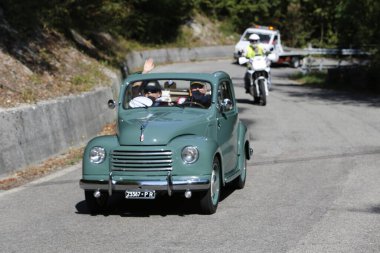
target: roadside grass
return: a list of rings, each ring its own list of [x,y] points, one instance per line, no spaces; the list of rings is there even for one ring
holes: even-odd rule
[[[101,84],[103,85],[107,82],[107,78],[104,73],[102,73],[99,67],[94,64],[88,64],[78,63],[77,68],[79,69],[79,73],[71,77],[70,80],[71,87],[70,88],[71,92],[80,92],[89,91],[97,85]]]
[[[293,80],[294,80],[298,81],[300,84],[305,85],[317,87],[327,87],[328,85],[326,81],[327,79],[327,73],[325,72],[314,72],[305,74],[300,72],[289,77]]]
[[[28,103],[33,103],[37,101],[37,95],[32,88],[29,87],[27,88],[23,90],[22,90],[21,94],[21,98],[23,102]]]

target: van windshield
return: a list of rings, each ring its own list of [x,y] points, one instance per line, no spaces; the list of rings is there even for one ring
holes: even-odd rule
[[[270,40],[272,36],[268,34],[266,34],[254,32],[256,34],[260,37],[260,43],[269,44]],[[249,36],[254,33],[252,32],[247,32],[244,36],[243,40],[249,41],[247,40],[249,40]]]

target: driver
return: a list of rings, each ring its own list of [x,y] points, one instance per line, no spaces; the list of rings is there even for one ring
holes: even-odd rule
[[[195,102],[200,104],[208,108],[211,104],[211,95],[207,93],[207,88],[205,83],[204,82],[196,81],[192,81],[190,85],[190,90],[191,94],[190,99],[191,102]]]

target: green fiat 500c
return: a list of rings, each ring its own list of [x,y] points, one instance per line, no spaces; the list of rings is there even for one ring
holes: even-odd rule
[[[90,211],[94,213],[105,211],[108,200],[112,194],[121,193],[125,199],[156,199],[163,195],[171,196],[180,194],[186,198],[195,198],[200,204],[200,212],[213,215],[217,209],[222,187],[230,183],[240,190],[245,186],[247,161],[252,155],[247,128],[238,118],[238,111],[232,81],[227,73],[220,71],[211,74],[199,73],[156,73],[131,75],[122,83],[118,101],[109,100],[108,104],[110,108],[117,108],[117,134],[95,137],[86,146],[83,158],[83,175],[79,185],[85,192],[85,200]]]

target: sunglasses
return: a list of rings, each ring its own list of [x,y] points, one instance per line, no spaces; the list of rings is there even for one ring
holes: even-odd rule
[[[145,92],[147,93],[158,93],[158,91],[156,90],[151,90],[149,91]]]

